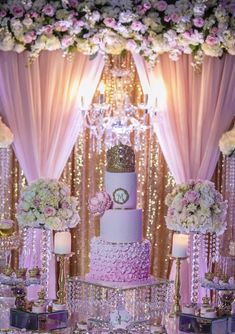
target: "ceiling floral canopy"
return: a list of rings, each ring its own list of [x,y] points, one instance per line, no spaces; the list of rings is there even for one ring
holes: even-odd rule
[[[6,0],[0,2],[0,50],[22,52],[27,49],[32,57],[36,57],[42,50],[53,50],[62,49],[65,54],[70,54],[76,50],[88,55],[94,56],[98,53],[118,54],[125,50],[138,53],[153,64],[161,53],[168,52],[171,59],[176,60],[184,53],[189,54],[193,53],[196,62],[200,64],[204,55],[220,57],[226,52],[235,55],[235,4],[233,0],[228,1],[200,0],[189,1],[185,0],[172,1],[140,0],[88,0],[82,1],[74,0],[47,1],[43,0]]]

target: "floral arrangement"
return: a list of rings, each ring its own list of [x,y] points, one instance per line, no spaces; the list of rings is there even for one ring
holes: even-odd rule
[[[110,209],[112,206],[112,201],[109,195],[106,191],[101,191],[103,192],[97,192],[94,197],[92,197],[89,201],[89,209],[90,213],[96,216],[100,216],[104,214],[106,210]]]
[[[22,191],[17,210],[17,219],[20,226],[27,227],[41,227],[52,230],[63,230],[74,227],[78,224],[80,219],[77,210],[77,198],[70,196],[70,192],[68,186],[63,183],[56,180],[48,179],[39,179],[28,186]]]
[[[201,62],[204,54],[215,57],[221,57],[225,51],[235,56],[235,5],[233,0],[196,0],[192,1],[184,0],[172,1],[156,0],[62,0],[55,1],[37,0],[3,0],[0,4],[0,49],[6,51],[12,50],[19,52],[26,50],[30,51],[32,57],[36,57],[41,50],[53,50],[62,49],[67,54],[77,50],[89,55],[94,55],[98,53],[120,54],[124,49],[139,53],[153,63],[159,54],[168,52],[173,60],[177,60],[182,53],[188,54],[193,53],[197,62]]]
[[[233,127],[233,129],[224,133],[221,138],[219,142],[219,146],[221,151],[224,155],[230,156],[234,153],[235,149],[235,127]]]
[[[215,188],[214,182],[206,181],[193,181],[193,180],[186,183],[176,185],[172,192],[166,196],[165,202],[168,207],[167,216],[165,217],[167,226],[169,229],[183,233],[196,232],[204,234],[209,233],[215,233],[219,235],[223,234],[226,228],[226,224],[225,220],[227,211],[227,201],[224,201],[222,196]]]
[[[1,116],[0,118],[0,148],[6,148],[10,146],[12,144],[13,140],[13,135],[11,131],[2,121]]]

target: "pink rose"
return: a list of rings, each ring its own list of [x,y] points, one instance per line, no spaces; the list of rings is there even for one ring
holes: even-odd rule
[[[112,204],[111,198],[110,197],[108,193],[104,191],[100,192],[97,192],[94,197],[92,197],[89,201],[89,209],[91,214],[98,215],[103,215],[105,211],[111,208]]]
[[[104,22],[104,24],[108,27],[114,28],[116,24],[116,20],[114,18],[110,18],[108,17],[106,18],[105,18],[103,22]]]
[[[190,190],[186,192],[184,196],[184,199],[188,201],[190,203],[195,203],[199,200],[200,196],[198,192],[191,190]]]
[[[168,5],[166,1],[157,1],[157,3],[153,6],[159,11],[165,11]]]
[[[78,0],[69,0],[68,2],[70,7],[75,8],[78,6]]]
[[[39,207],[40,203],[40,199],[36,197],[33,199],[33,204],[36,208]]]
[[[11,13],[16,17],[19,18],[23,17],[24,13],[24,9],[21,5],[17,4],[16,4],[14,5],[13,5],[11,9]]]
[[[66,21],[59,21],[55,23],[54,26],[55,29],[60,32],[64,32],[68,30],[70,26],[70,24]]]
[[[31,31],[27,32],[24,36],[25,43],[28,44],[35,40],[37,36],[36,37],[36,32],[34,31]]]
[[[67,201],[63,201],[61,205],[62,209],[66,209],[70,208],[70,206],[68,202]]]
[[[206,42],[207,44],[212,46],[218,44],[219,42],[219,41],[218,37],[217,37],[213,35],[208,35],[206,39]]]
[[[200,28],[204,26],[204,19],[200,17],[197,17],[193,19],[193,22],[196,27]]]
[[[171,14],[171,19],[174,23],[178,23],[180,21],[180,17],[178,13],[174,12],[176,13]]]
[[[43,27],[42,27],[40,31],[46,35],[51,35],[53,31],[53,26],[51,25],[47,25]]]
[[[63,37],[61,41],[61,45],[63,49],[68,47],[73,44],[74,40],[72,36],[67,35]]]
[[[55,9],[54,6],[50,5],[52,4],[48,4],[44,6],[42,10],[43,13],[48,16],[53,17],[55,13]]]
[[[7,14],[5,10],[0,10],[0,18],[2,18],[6,16]]]
[[[35,18],[35,19],[39,17],[39,14],[36,12],[31,12],[30,15],[31,18]]]
[[[54,208],[50,206],[46,207],[44,210],[44,214],[46,217],[50,217],[55,215],[56,213],[56,212],[55,208]]]
[[[169,16],[164,16],[164,21],[166,22],[170,22],[171,20],[171,16],[167,15]]]
[[[132,41],[131,39],[127,41],[126,45],[126,49],[130,51],[135,51],[137,47],[137,43],[133,40]]]
[[[131,29],[135,31],[139,31],[145,26],[139,21],[134,21],[131,25]]]

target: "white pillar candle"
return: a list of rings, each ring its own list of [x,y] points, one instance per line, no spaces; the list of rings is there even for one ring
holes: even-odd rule
[[[54,253],[57,254],[70,254],[71,252],[71,233],[67,231],[63,232],[57,232],[55,233],[54,242]]]
[[[176,234],[176,232],[173,236],[172,257],[187,257],[188,241],[188,235],[182,234]]]

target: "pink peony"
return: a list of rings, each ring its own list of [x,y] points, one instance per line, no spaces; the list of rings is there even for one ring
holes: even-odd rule
[[[104,20],[104,24],[108,27],[114,28],[116,24],[116,20],[114,18],[106,17]]]
[[[89,201],[89,209],[91,214],[98,215],[103,215],[105,211],[111,208],[112,204],[111,198],[110,197],[108,193],[104,191],[100,192],[97,192],[94,197],[92,197]]]
[[[14,5],[13,5],[11,9],[11,13],[16,17],[19,18],[23,17],[24,13],[24,9],[21,5],[17,4],[16,4]]]
[[[204,26],[204,19],[200,17],[197,17],[193,19],[193,22],[195,26],[196,27],[200,28]]]
[[[48,16],[53,17],[55,13],[55,9],[54,6],[50,5],[52,4],[48,4],[44,6],[42,10],[43,13]]]
[[[52,206],[47,206],[44,210],[44,214],[46,217],[50,217],[55,215],[56,213],[56,212],[55,208],[51,207]]]
[[[217,37],[213,35],[208,35],[206,39],[206,42],[207,44],[212,46],[218,44],[219,42],[219,41],[218,37]]]
[[[159,11],[165,11],[168,5],[166,1],[157,1],[157,3],[153,6]]]

